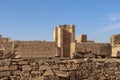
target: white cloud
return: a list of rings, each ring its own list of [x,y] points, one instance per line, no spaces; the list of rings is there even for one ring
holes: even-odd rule
[[[109,26],[103,27],[104,32],[105,31],[109,31],[113,30],[118,29],[120,28],[120,23],[116,23],[118,24],[114,24]]]
[[[107,15],[109,20],[114,21],[120,20],[120,14],[118,13],[112,13]]]

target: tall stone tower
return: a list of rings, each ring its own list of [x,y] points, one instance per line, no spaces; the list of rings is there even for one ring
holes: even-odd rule
[[[55,27],[53,36],[53,40],[57,43],[57,47],[59,48],[60,57],[70,57],[70,47],[71,43],[75,41],[75,25],[57,25],[59,26]]]

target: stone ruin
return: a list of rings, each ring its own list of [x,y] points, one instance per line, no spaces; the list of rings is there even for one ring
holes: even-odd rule
[[[120,78],[120,60],[118,59],[33,59],[35,58],[27,59],[17,59],[13,58],[15,59],[1,59],[0,62],[0,80],[119,80]]]
[[[112,51],[112,56],[115,57],[120,57],[120,34],[114,34],[113,36],[112,34],[110,41],[111,41]]]
[[[56,27],[55,26],[53,37],[53,41],[11,41],[10,38],[5,38],[1,36],[0,37],[0,56],[1,58],[8,57],[12,57],[12,56],[16,58],[49,58],[58,57],[62,58],[73,57],[75,53],[79,53],[83,55],[84,54],[88,53],[87,56],[89,57],[93,57],[90,55],[96,56],[107,57],[118,57],[120,52],[119,47],[120,44],[119,43],[120,37],[116,35],[111,37],[111,44],[109,43],[96,43],[93,41],[87,40],[87,35],[83,34],[78,36],[77,40],[75,40],[75,25],[60,25]],[[114,55],[117,53],[117,55],[115,56]],[[14,56],[13,54],[14,52]],[[115,52],[116,51],[118,52]]]
[[[91,42],[93,43],[89,42],[91,43],[87,42],[81,42],[83,43],[76,42],[78,43],[72,43],[71,46],[71,57],[75,56],[74,55],[73,53],[76,52],[78,54],[82,54],[83,56],[83,58],[99,58],[97,57],[106,58],[110,58],[112,53],[111,52],[111,45],[108,43],[97,43]]]
[[[120,56],[120,34],[116,34],[111,36],[110,43],[95,43],[95,42],[91,40],[87,40],[87,35],[83,34],[78,36],[77,40],[75,40],[75,25],[60,25],[56,27],[55,27],[54,31],[53,38],[54,41],[11,41],[10,38],[5,38],[1,36],[0,37],[0,80],[120,80],[120,60],[118,59]]]

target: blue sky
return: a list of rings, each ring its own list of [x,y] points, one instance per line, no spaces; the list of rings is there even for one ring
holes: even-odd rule
[[[109,42],[110,37],[113,33],[114,34],[120,33],[120,0],[0,0],[0,34],[1,34],[6,37],[10,37],[14,40],[52,40],[52,36],[54,27],[60,24],[72,24],[76,25],[76,37],[80,34],[86,34],[88,35],[88,39],[93,40],[93,39],[97,42]]]

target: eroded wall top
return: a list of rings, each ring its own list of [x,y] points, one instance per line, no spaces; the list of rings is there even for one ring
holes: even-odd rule
[[[111,45],[114,46],[120,45],[120,34],[114,34],[113,36],[112,34],[110,41],[111,41]]]
[[[14,51],[18,54],[17,57],[22,58],[44,58],[55,57],[56,53],[56,48],[57,50],[56,45],[56,43],[55,42],[51,42],[39,41],[14,41]]]

